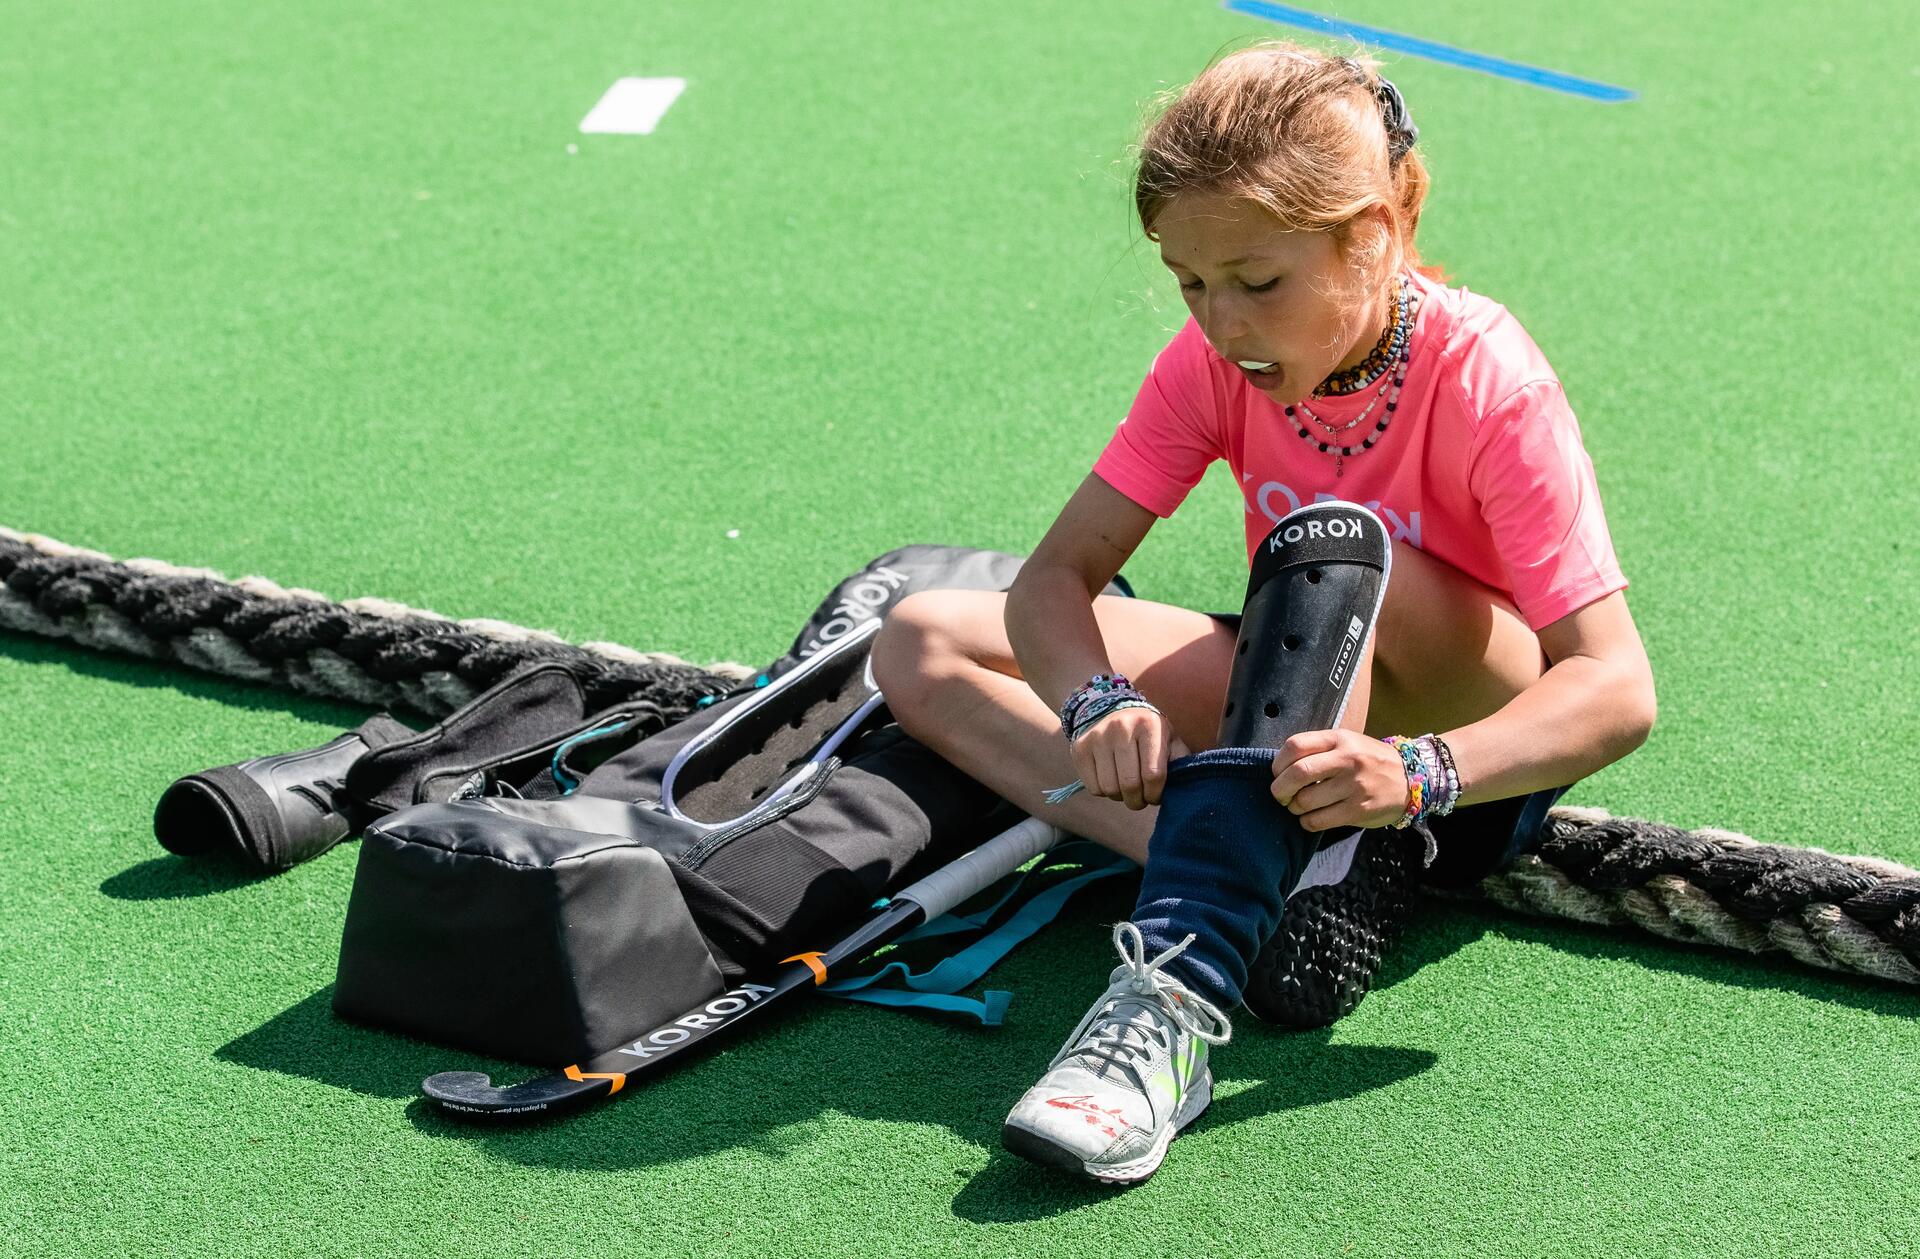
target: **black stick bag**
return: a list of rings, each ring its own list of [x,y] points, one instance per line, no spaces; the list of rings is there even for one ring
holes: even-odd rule
[[[1006,589],[1022,561],[1000,553],[924,545],[889,552],[838,585],[797,636],[792,649],[746,686],[666,728],[620,748],[621,719],[571,739],[532,779],[517,785],[480,773],[454,799],[401,808],[366,828],[344,930],[333,1008],[346,1017],[477,1052],[549,1067],[570,1064],[657,1027],[787,958],[822,947],[857,923],[876,901],[1019,821],[1026,815],[910,737],[894,723],[867,665],[886,608],[922,588]]]

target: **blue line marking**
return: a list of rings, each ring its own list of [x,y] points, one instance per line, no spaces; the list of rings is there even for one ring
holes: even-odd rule
[[[1225,0],[1225,9],[1285,24],[1340,35],[1448,64],[1596,100],[1614,102],[1634,99],[1637,94],[1633,90],[1477,53],[1399,33],[1262,0]]]

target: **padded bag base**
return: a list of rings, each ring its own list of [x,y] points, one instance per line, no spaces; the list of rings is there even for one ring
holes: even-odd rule
[[[682,899],[666,857],[639,839],[545,825],[450,825],[447,815],[482,817],[495,808],[512,812],[573,803],[500,800],[416,806],[395,815],[363,840],[343,936],[332,1008],[343,1017],[501,1058],[558,1069],[678,1017],[724,990],[721,975]],[[591,807],[648,811],[599,799]]]

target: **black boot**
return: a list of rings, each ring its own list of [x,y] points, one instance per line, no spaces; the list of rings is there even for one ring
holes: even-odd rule
[[[155,836],[166,850],[179,855],[224,854],[262,872],[278,872],[326,851],[364,825],[342,787],[348,767],[371,749],[414,735],[415,730],[384,714],[376,714],[356,729],[315,748],[258,758],[189,775],[170,785],[157,803],[153,821]]]

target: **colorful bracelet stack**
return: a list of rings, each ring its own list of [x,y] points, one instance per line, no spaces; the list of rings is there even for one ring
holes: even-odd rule
[[[1123,707],[1145,707],[1160,711],[1121,674],[1095,674],[1091,680],[1068,697],[1060,711],[1062,730],[1070,744],[1085,730],[1101,718]],[[1083,781],[1077,779],[1072,783],[1045,791],[1045,801],[1050,804],[1059,804],[1085,789]]]
[[[1128,707],[1144,707],[1159,711],[1125,676],[1116,674],[1095,674],[1089,682],[1071,694],[1060,709],[1061,727],[1069,742],[1075,741],[1080,733],[1111,712]]]
[[[1429,733],[1413,739],[1397,736],[1385,736],[1381,741],[1395,748],[1404,763],[1408,784],[1408,802],[1405,815],[1392,826],[1397,829],[1452,813],[1460,794],[1459,778],[1449,747],[1436,735]]]

